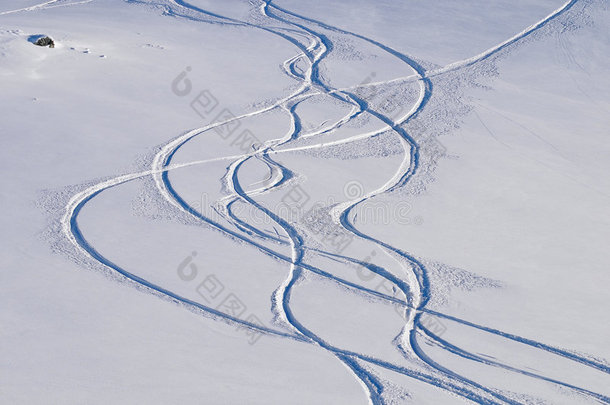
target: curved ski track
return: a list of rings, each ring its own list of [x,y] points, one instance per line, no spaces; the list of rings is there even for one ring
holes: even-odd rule
[[[376,196],[399,188],[413,177],[419,166],[419,145],[401,126],[424,109],[433,92],[431,77],[473,65],[516,43],[572,7],[578,0],[571,0],[545,18],[509,39],[480,54],[433,71],[426,71],[414,59],[370,38],[302,16],[274,5],[271,0],[262,1],[259,9],[261,17],[270,24],[256,24],[223,16],[207,11],[181,0],[157,1],[169,15],[209,23],[247,27],[262,30],[294,45],[299,52],[282,64],[285,74],[301,84],[293,93],[259,110],[190,131],[164,145],[154,158],[150,170],[124,175],[106,180],[85,189],[71,198],[61,221],[64,234],[78,250],[151,292],[219,319],[270,335],[316,345],[332,354],[354,374],[373,404],[385,403],[383,382],[368,366],[379,367],[413,378],[474,402],[486,404],[506,403],[515,404],[520,402],[497,389],[488,388],[454,372],[431,359],[421,347],[419,339],[431,339],[440,347],[464,359],[513,372],[560,386],[603,403],[610,403],[610,399],[600,394],[468,352],[435,335],[420,322],[423,313],[454,322],[562,357],[610,374],[610,367],[596,360],[525,338],[427,309],[426,305],[431,296],[426,267],[409,253],[359,231],[350,220],[350,214],[355,207]],[[105,190],[145,176],[152,176],[160,194],[175,207],[229,237],[249,244],[263,253],[286,263],[288,267],[286,278],[270,297],[277,328],[264,327],[230,316],[215,309],[186,298],[131,273],[98,252],[87,240],[79,228],[77,218],[84,205]],[[306,245],[306,236],[285,220],[256,200],[256,196],[278,189],[297,179],[296,174],[273,159],[273,155],[293,151],[319,149],[372,137],[389,131],[397,136],[403,147],[404,158],[397,170],[382,187],[369,192],[357,199],[336,205],[330,213],[338,226],[389,254],[404,271],[404,281],[384,268],[349,257],[310,248]],[[297,283],[306,272],[314,273],[351,291],[405,308],[405,325],[396,340],[399,350],[407,358],[413,356],[417,359],[417,367],[409,367],[340,348],[326,341],[300,322],[290,307],[291,294]],[[268,141],[249,153],[172,165],[174,154],[190,140],[214,128],[239,120],[264,114],[273,110],[280,110],[286,113],[291,123],[289,131],[281,138]],[[410,74],[396,79],[356,86],[346,89],[335,89],[324,83],[319,74],[319,64],[333,49],[333,43],[324,32],[347,36],[369,43],[404,63]],[[229,194],[220,201],[223,215],[235,228],[226,226],[203,215],[188,204],[172,186],[168,173],[177,168],[220,161],[231,162],[222,180]],[[406,114],[395,121],[368,107],[367,102],[349,91],[367,85],[387,85],[401,81],[417,81],[419,88],[419,97]],[[365,268],[384,278],[403,294],[405,299],[395,298],[338,277],[303,260],[306,251]],[[328,128],[304,134],[296,110],[297,104],[315,95],[326,95],[350,106],[350,112]],[[335,141],[321,141],[313,145],[290,147],[290,143],[297,139],[320,137],[331,133],[361,114],[367,114],[380,123],[380,129]],[[244,190],[239,181],[239,170],[249,159],[259,159],[270,171],[270,184],[254,190]],[[269,233],[250,224],[234,215],[231,207],[237,202],[246,204],[262,213],[286,234],[285,238]],[[267,242],[290,246],[289,257],[267,246]],[[299,61],[307,61],[307,71],[299,72],[295,67]],[[51,0],[36,7],[56,2]],[[279,151],[274,148],[287,145]]]

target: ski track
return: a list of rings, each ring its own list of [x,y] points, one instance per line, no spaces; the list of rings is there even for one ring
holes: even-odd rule
[[[350,214],[355,207],[378,195],[395,190],[408,182],[415,174],[419,166],[419,145],[401,126],[421,112],[432,95],[432,77],[474,65],[511,46],[546,24],[573,6],[577,0],[569,1],[545,18],[505,41],[478,55],[432,71],[425,71],[414,59],[370,38],[305,17],[284,9],[267,0],[260,4],[260,15],[281,25],[271,27],[238,20],[207,11],[181,0],[172,0],[165,4],[166,14],[202,22],[259,29],[290,43],[300,51],[282,64],[285,74],[301,84],[293,93],[259,110],[190,131],[169,142],[154,157],[150,170],[115,177],[89,187],[72,197],[61,220],[63,232],[76,248],[89,257],[154,293],[223,321],[239,325],[265,334],[316,345],[334,355],[358,380],[373,404],[384,404],[384,382],[363,364],[377,366],[413,378],[477,403],[520,403],[498,390],[485,387],[440,365],[427,355],[418,341],[418,336],[433,340],[438,346],[464,359],[513,372],[561,386],[604,403],[610,403],[608,397],[570,384],[507,365],[468,352],[435,335],[420,322],[421,315],[425,313],[536,348],[610,374],[610,367],[598,361],[538,342],[424,308],[430,297],[426,267],[409,253],[360,232],[350,220]],[[152,176],[160,194],[175,207],[235,240],[244,242],[265,254],[289,265],[287,277],[271,296],[272,309],[278,329],[253,324],[198,303],[152,283],[122,268],[98,252],[86,239],[78,226],[77,218],[84,205],[105,190],[145,176]],[[404,157],[396,172],[383,186],[356,199],[336,205],[331,211],[332,219],[346,231],[388,253],[405,272],[403,280],[384,268],[349,257],[306,247],[306,236],[285,220],[252,198],[278,189],[297,179],[294,172],[271,158],[275,154],[324,148],[368,138],[388,131],[397,135],[404,149]],[[404,307],[406,322],[398,337],[400,352],[414,354],[421,363],[411,368],[340,348],[326,341],[302,324],[294,314],[290,305],[291,292],[304,275],[304,271],[314,273],[353,292]],[[312,26],[339,35],[346,35],[369,43],[403,62],[414,73],[396,79],[339,89],[332,89],[322,81],[319,74],[319,64],[333,49],[332,40]],[[248,153],[172,165],[174,154],[191,139],[221,125],[264,114],[277,109],[284,111],[290,119],[290,128],[282,138],[269,141]],[[223,216],[235,229],[231,228],[204,216],[186,203],[172,186],[168,173],[175,169],[220,161],[231,162],[222,180],[229,194],[220,201]],[[360,87],[392,84],[400,81],[417,81],[420,92],[410,111],[395,121],[369,108],[368,103],[349,92]],[[405,300],[395,298],[343,279],[303,261],[305,251],[364,267],[388,281],[404,294]],[[296,108],[299,103],[315,95],[326,95],[351,106],[350,112],[335,122],[331,127],[304,134]],[[276,149],[298,139],[318,137],[332,133],[361,114],[368,114],[381,124],[380,129],[343,139],[304,146]],[[270,171],[268,185],[252,190],[244,190],[239,182],[239,171],[243,164],[253,158],[262,161]],[[286,235],[271,234],[250,224],[234,215],[231,207],[237,202],[247,204],[271,219]],[[267,246],[266,242],[290,246],[290,255],[286,256]],[[54,0],[13,12],[39,8],[58,1]],[[307,70],[299,73],[296,63],[307,61]],[[125,0],[131,3],[146,3],[140,0]],[[427,372],[416,370],[423,367]]]
[[[51,0],[39,4],[19,9],[11,10],[0,12],[0,15],[5,15],[12,14],[20,12],[54,8],[59,7],[70,6],[84,4],[92,2],[94,0],[85,0],[74,2],[62,3],[63,0]]]
[[[0,15],[4,15],[25,11],[31,11],[42,8],[51,4],[59,2],[61,0],[51,0],[35,5],[19,9],[11,10],[0,12]]]

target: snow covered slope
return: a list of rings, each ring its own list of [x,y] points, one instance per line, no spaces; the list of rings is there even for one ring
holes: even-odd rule
[[[325,3],[308,0],[88,0],[10,1],[0,3],[0,62],[2,154],[2,249],[0,273],[0,403],[287,403],[291,404],[610,403],[610,321],[608,314],[610,195],[610,77],[610,10],[604,0],[377,2],[346,0]],[[32,43],[39,34],[53,37],[56,48],[41,48]]]

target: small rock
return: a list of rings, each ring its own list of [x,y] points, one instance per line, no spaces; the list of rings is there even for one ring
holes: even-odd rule
[[[54,48],[55,45],[53,40],[50,37],[46,36],[38,39],[35,43],[35,45],[42,46],[49,46],[49,48]]]

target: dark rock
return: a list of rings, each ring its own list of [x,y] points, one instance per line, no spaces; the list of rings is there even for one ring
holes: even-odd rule
[[[38,39],[35,43],[35,45],[42,46],[49,46],[50,48],[54,48],[54,42],[50,37],[46,36]]]

